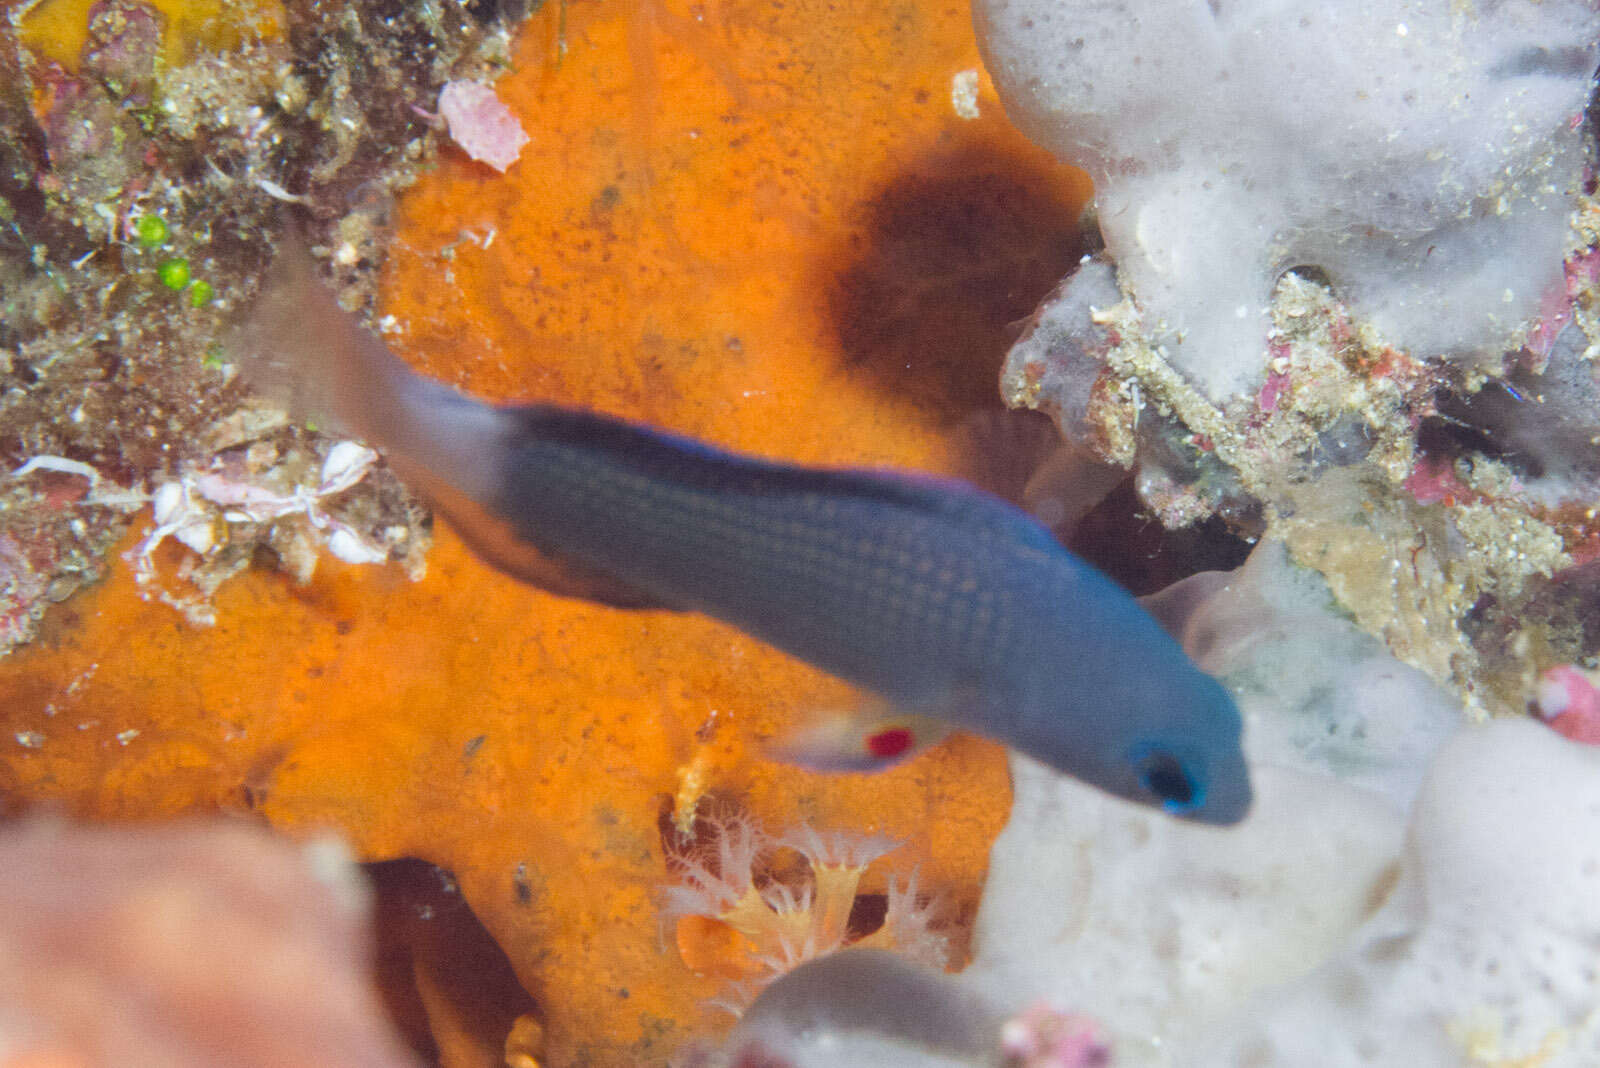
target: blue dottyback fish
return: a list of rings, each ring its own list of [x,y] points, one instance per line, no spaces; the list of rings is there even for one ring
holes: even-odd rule
[[[1038,521],[999,498],[957,481],[884,472],[810,468],[735,455],[696,441],[594,413],[546,405],[515,407],[486,404],[412,372],[317,283],[308,254],[295,248],[280,255],[251,320],[233,346],[256,381],[273,377],[297,395],[290,403],[386,449],[391,463],[441,511],[474,550],[503,571],[540,587],[617,606],[703,612],[876,695],[881,706],[801,731],[786,748],[799,761],[833,769],[879,768],[939,736],[939,723],[985,734],[1103,790],[1194,820],[1226,825],[1243,818],[1252,799],[1235,703],[1127,593],[1063,547]]]

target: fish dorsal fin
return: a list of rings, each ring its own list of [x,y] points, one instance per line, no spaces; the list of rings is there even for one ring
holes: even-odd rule
[[[1048,553],[1062,550],[1048,528],[1019,508],[966,481],[932,474],[885,469],[809,467],[728,451],[699,440],[599,413],[536,405],[515,410],[528,433],[605,453],[611,461],[633,467],[646,476],[727,495],[790,496],[812,495],[838,499],[857,498],[925,513],[972,530],[988,530]]]
[[[820,480],[814,487],[838,494],[868,497],[929,514],[973,531],[986,530],[1040,551],[1051,553],[1062,551],[1062,545],[1045,525],[1022,509],[989,492],[962,480],[929,474],[889,471],[843,469],[818,473]]]

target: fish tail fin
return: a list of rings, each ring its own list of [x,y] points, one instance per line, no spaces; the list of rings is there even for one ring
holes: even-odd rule
[[[478,401],[442,383],[418,375],[336,301],[331,291],[319,281],[312,256],[297,236],[285,238],[246,323],[228,345],[250,383],[298,414],[383,448],[392,467],[446,517],[468,545],[489,564],[522,581],[565,596],[581,597],[624,608],[667,608],[651,595],[577,562],[544,553],[505,513],[508,479],[519,436],[525,433],[526,412]]]
[[[774,758],[821,771],[838,772],[867,772],[880,770],[909,758],[942,740],[952,729],[940,720],[884,707],[875,709],[820,713],[809,723],[792,731],[770,748]]]
[[[499,459],[515,422],[499,408],[468,397],[445,385],[417,375],[374,334],[338,304],[332,292],[318,279],[314,261],[302,240],[286,236],[246,321],[227,345],[248,382],[301,417],[314,419],[327,428],[380,445],[407,478],[428,485],[448,484],[474,501],[488,501],[500,486]]]

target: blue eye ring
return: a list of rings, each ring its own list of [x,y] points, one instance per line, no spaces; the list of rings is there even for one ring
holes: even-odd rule
[[[1158,800],[1165,811],[1178,815],[1194,812],[1204,804],[1206,793],[1205,785],[1176,754],[1158,745],[1148,743],[1135,748],[1130,754],[1130,760],[1136,770],[1140,787],[1148,794]]]

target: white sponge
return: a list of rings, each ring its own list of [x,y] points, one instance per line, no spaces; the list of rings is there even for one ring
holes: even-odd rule
[[[1597,59],[1600,10],[1585,0],[1320,0],[975,0],[974,12],[985,56],[1011,119],[1035,141],[1091,172],[1107,249],[1157,335],[1169,338],[1172,361],[1218,401],[1261,377],[1268,299],[1279,276],[1290,267],[1316,267],[1331,280],[1337,293],[1388,342],[1419,356],[1498,357],[1537,310],[1541,296],[1560,287],[1569,213],[1586,162],[1581,120]]]
[[[1464,729],[1438,758],[1415,808],[1401,881],[1389,901],[1340,954],[1299,983],[1258,1000],[1258,1009],[1237,1019],[1228,1038],[1194,1063],[1261,1067],[1403,1065],[1419,1068],[1450,1068],[1467,1062],[1535,1064],[1550,1068],[1600,1065],[1600,750],[1578,745],[1529,720],[1506,721]]]
[[[1402,1065],[1437,1068],[1548,1055],[1541,1068],[1600,1065],[1600,750],[1577,745],[1530,719],[1461,727],[1459,706],[1332,610],[1325,585],[1266,542],[1232,575],[1196,575],[1150,603],[1204,667],[1220,674],[1240,698],[1257,797],[1249,818],[1222,831],[1152,815],[1015,757],[1013,817],[994,848],[974,937],[975,961],[963,977],[989,1002],[1014,1012],[1038,1001],[1097,1018],[1113,1041],[1118,1065],[1280,1068]]]

